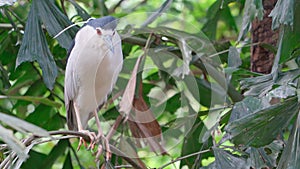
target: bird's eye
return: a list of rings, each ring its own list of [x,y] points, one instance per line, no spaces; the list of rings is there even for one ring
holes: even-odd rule
[[[97,29],[96,30],[96,31],[98,35],[102,35],[102,34],[101,30]]]
[[[113,31],[113,35],[115,35],[115,31]]]

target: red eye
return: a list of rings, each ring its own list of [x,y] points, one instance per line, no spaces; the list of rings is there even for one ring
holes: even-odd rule
[[[98,35],[102,35],[102,34],[101,30],[97,29],[96,30],[96,31]]]

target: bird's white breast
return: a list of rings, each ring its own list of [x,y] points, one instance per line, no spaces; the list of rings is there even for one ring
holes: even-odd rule
[[[116,81],[119,73],[122,67],[122,61],[123,59],[121,45],[121,40],[117,32],[113,37],[112,41],[114,50],[110,50],[110,48],[102,38],[96,32],[93,27],[86,26],[76,36],[75,41],[75,45],[70,55],[70,60],[75,64],[73,76],[77,84],[78,92],[77,90],[74,99],[74,101],[80,112],[79,111],[83,125],[87,123],[90,113],[96,110],[98,106],[106,101],[107,95],[111,92]]]

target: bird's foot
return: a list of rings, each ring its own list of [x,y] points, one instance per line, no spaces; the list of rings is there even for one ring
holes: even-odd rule
[[[104,145],[105,143],[106,157],[106,161],[109,161],[111,158],[112,154],[109,146],[109,142],[107,138],[103,135],[99,135],[98,133],[97,140],[103,139]],[[100,158],[100,154],[101,155],[103,151],[103,147],[100,143],[99,145],[96,153],[96,161]]]
[[[78,131],[89,136],[90,140],[90,143],[88,147],[87,144],[85,140],[81,137],[80,138],[79,145],[78,143],[77,151],[79,150],[82,144],[84,144],[85,148],[87,148],[89,150],[91,149],[92,151],[95,147],[96,142],[97,144],[97,137],[95,133],[96,132],[92,132],[88,130],[80,130]]]

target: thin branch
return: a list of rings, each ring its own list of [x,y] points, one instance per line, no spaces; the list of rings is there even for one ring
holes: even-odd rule
[[[110,9],[108,10],[109,12],[109,14],[111,14],[115,12],[116,8],[117,8],[121,5],[124,0],[119,0],[119,2]]]
[[[56,138],[59,139],[64,139],[71,138],[67,136],[72,136],[81,137],[87,141],[90,141],[90,137],[86,134],[76,131],[49,131],[49,133],[51,136],[58,135],[66,135],[67,137]],[[113,145],[109,144],[110,149],[117,154],[118,154],[134,168],[143,169],[143,167],[141,166],[132,159],[128,157],[127,156],[124,152],[121,151]],[[37,139],[42,138],[44,137],[38,136],[31,136],[23,141],[23,142],[25,146],[29,146],[33,143],[32,142],[36,140]],[[33,144],[38,144],[51,141],[53,140],[53,138],[49,138],[51,139],[40,141],[41,142],[36,142]],[[7,161],[3,161],[6,163],[1,162],[0,165],[9,165],[9,163],[11,158],[7,158]],[[116,121],[116,124],[120,124],[120,123],[122,120],[122,116],[118,116],[121,118],[121,121]],[[13,151],[12,154],[9,154],[14,156],[16,155]],[[119,125],[115,125],[116,127]]]
[[[124,118],[123,119],[122,115],[119,115],[116,120],[113,126],[110,130],[106,137],[108,141],[109,140],[111,139],[111,138],[114,134],[117,129],[123,120]]]
[[[205,150],[194,153],[184,156],[178,158],[174,160],[173,160],[170,162],[160,167],[159,169],[162,169],[168,166],[169,165],[181,160],[191,157],[197,155],[208,152],[212,151],[210,150],[212,149],[209,149]]]

